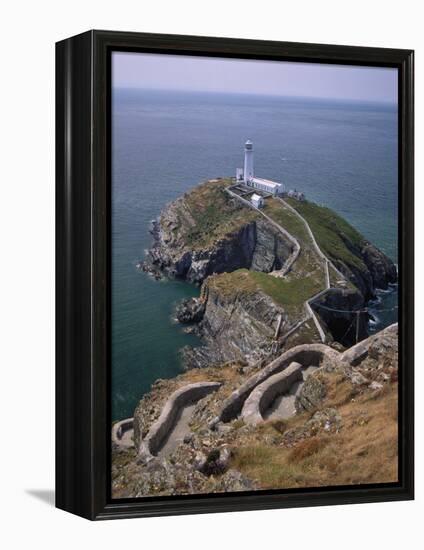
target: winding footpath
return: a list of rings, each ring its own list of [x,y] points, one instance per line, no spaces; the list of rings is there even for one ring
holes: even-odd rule
[[[310,237],[318,256],[322,259],[324,268],[325,278],[325,288],[305,301],[305,306],[317,329],[320,335],[321,340],[324,344],[326,340],[325,333],[322,328],[317,316],[311,307],[311,303],[323,296],[332,288],[331,285],[329,273],[329,265],[337,273],[341,280],[347,282],[346,277],[338,270],[334,264],[322,251],[318,244],[307,220],[294,208],[285,201],[279,197],[277,198],[285,207],[299,218],[304,225]]]
[[[326,336],[317,316],[311,307],[311,303],[323,296],[332,288],[330,280],[329,265],[335,271],[342,281],[347,282],[346,277],[338,270],[334,264],[322,251],[317,242],[308,222],[299,212],[280,197],[275,197],[281,203],[303,223],[310,238],[316,253],[323,263],[323,269],[325,280],[325,288],[309,298],[303,304],[308,315],[282,336],[285,339],[303,325],[307,320],[312,319],[321,339],[322,343],[326,343]],[[271,218],[259,208],[255,207],[251,202],[231,190],[231,188],[226,188],[226,192],[231,196],[237,199],[245,205],[258,212],[293,244],[293,251],[281,269],[271,272],[270,275],[277,277],[283,277],[289,272],[299,256],[301,249],[300,242],[283,227]]]
[[[225,188],[226,192],[231,196],[237,199],[245,205],[261,214],[266,220],[289,240],[293,245],[293,251],[281,269],[271,272],[270,274],[276,277],[284,277],[288,273],[300,254],[301,247],[297,239],[260,209],[256,207],[248,200],[233,192],[230,188]]]
[[[346,283],[347,279],[321,250],[307,221],[298,211],[281,198],[276,198],[303,223],[310,238],[316,253],[322,262],[325,284],[325,288],[309,298],[304,303],[307,316],[293,324],[279,340],[286,339],[307,321],[312,319],[318,331],[322,344],[305,344],[289,349],[247,380],[226,399],[219,414],[211,423],[209,427],[213,430],[218,422],[227,422],[238,417],[248,424],[255,425],[266,420],[287,418],[296,413],[295,401],[307,377],[313,372],[328,362],[340,361],[353,365],[368,353],[366,341],[359,343],[342,353],[325,345],[326,335],[311,305],[313,301],[323,296],[331,289],[330,268]],[[171,454],[191,431],[190,421],[197,402],[210,393],[218,390],[221,384],[217,382],[198,382],[181,387],[170,396],[164,405],[158,419],[154,422],[136,450],[142,462],[147,463],[156,457],[163,458]],[[298,240],[283,227],[245,198],[226,187],[226,192],[244,205],[257,211],[274,227],[293,244],[292,252],[281,268],[270,273],[274,277],[285,277],[299,257],[301,246]],[[134,446],[134,418],[129,418],[116,423],[112,428],[112,442],[120,447],[129,448]],[[277,339],[281,321],[280,316],[276,333]],[[397,328],[397,323],[387,329]]]
[[[308,222],[299,212],[280,197],[276,197],[280,202],[301,220],[305,227],[314,245],[316,251],[321,258],[324,262],[326,266],[327,274],[328,274],[328,268],[329,264],[335,272],[343,279],[341,280],[346,280],[346,277],[341,273],[330,259],[323,253],[318,244]],[[327,280],[328,288],[330,288],[330,284],[329,275],[327,275]]]

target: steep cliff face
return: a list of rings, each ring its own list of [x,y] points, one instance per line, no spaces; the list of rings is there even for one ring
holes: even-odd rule
[[[329,254],[338,269],[352,282],[363,295],[366,301],[373,298],[377,289],[387,289],[389,285],[397,282],[397,272],[396,267],[392,261],[382,252],[377,248],[366,240],[361,238],[360,242],[355,244],[351,241],[347,240],[345,235],[342,235],[347,248],[352,254],[351,258],[340,257],[333,253]]]
[[[218,180],[202,186],[167,206],[157,221],[153,222],[153,233],[154,241],[143,268],[158,275],[165,274],[170,277],[179,278],[198,284],[214,273],[230,272],[242,268],[266,272],[281,268],[292,252],[293,244],[252,210],[241,207],[235,200],[223,192],[224,180]]]
[[[160,228],[156,231],[157,238],[154,245],[149,252],[149,258],[146,264],[148,270],[158,271],[170,277],[181,278],[193,283],[201,283],[205,278],[214,273],[220,273],[245,268],[266,272],[281,268],[285,261],[291,253],[291,243],[287,242],[261,220],[257,220],[242,225],[239,229],[228,234],[201,250],[180,245],[172,241],[167,241]],[[162,220],[159,224],[166,223]]]
[[[345,346],[352,346],[357,340],[361,340],[368,336],[368,325],[369,317],[367,313],[363,311],[365,302],[362,294],[355,289],[332,289],[312,304],[312,307],[319,317],[322,326],[328,336]]]
[[[235,274],[216,275],[208,278],[202,286],[202,298],[192,300],[184,309],[191,307],[196,313],[199,320],[199,307],[193,307],[193,304],[203,303],[203,315],[196,328],[196,332],[202,339],[205,345],[199,348],[184,348],[183,353],[185,366],[189,368],[200,367],[233,361],[242,361],[251,364],[270,354],[274,336],[278,324],[284,325],[288,319],[288,315],[284,308],[279,306],[249,279],[248,273],[242,272]]]
[[[362,241],[361,255],[366,266],[371,276],[374,289],[387,289],[388,285],[397,282],[397,269],[393,262],[382,252],[369,242]]]
[[[338,289],[325,294],[312,305],[318,315],[329,338],[348,346],[367,335],[368,314],[356,315],[356,309],[363,309],[367,300],[374,296],[376,288],[385,288],[397,279],[396,268],[389,258],[367,241],[345,220],[330,210],[312,203],[268,198],[264,209],[265,217],[259,212],[243,206],[243,202],[225,192],[231,180],[219,179],[203,183],[167,206],[152,226],[154,241],[142,268],[159,277],[164,275],[202,285],[201,298],[186,301],[178,306],[176,314],[179,321],[193,325],[187,330],[195,331],[202,339],[205,345],[181,350],[186,368],[207,366],[237,360],[251,364],[280,350],[285,344],[285,334],[308,317],[304,302],[326,288],[324,264],[301,218],[286,205],[291,205],[308,223],[320,248],[353,285],[337,280],[341,278],[331,269],[330,280]],[[321,340],[312,322],[301,327],[303,337],[312,342]],[[290,256],[297,258],[283,278],[268,274],[281,269]],[[299,255],[293,254],[296,241],[301,249]],[[337,313],[336,309],[354,312]],[[277,323],[281,329],[276,336]]]

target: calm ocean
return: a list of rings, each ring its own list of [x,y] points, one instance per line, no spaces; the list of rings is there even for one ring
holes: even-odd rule
[[[234,175],[237,167],[242,166],[244,141],[249,137],[254,143],[256,174],[283,182],[289,187],[304,191],[309,199],[332,208],[343,216],[397,263],[397,107],[388,105],[254,96],[115,89],[113,93],[112,202],[112,418],[117,419],[131,416],[138,401],[157,378],[169,378],[181,371],[177,351],[186,344],[199,345],[196,337],[184,333],[172,320],[174,304],[184,297],[196,295],[199,291],[186,283],[166,281],[156,282],[134,266],[152,242],[148,230],[149,222],[159,214],[164,205],[205,179]],[[373,311],[379,321],[374,329],[379,329],[397,320],[397,294],[395,290],[381,296]]]

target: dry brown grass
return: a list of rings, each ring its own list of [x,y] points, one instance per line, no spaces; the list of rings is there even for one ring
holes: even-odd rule
[[[315,436],[308,439],[302,441],[292,449],[288,456],[288,462],[293,463],[297,463],[300,461],[312,456],[322,450],[329,441],[330,437],[319,437]]]
[[[321,380],[325,383],[327,392],[326,395],[326,406],[337,408],[351,401],[358,393],[358,389],[348,380],[341,374],[330,374],[332,375],[321,373]]]
[[[240,374],[240,369],[242,365],[236,362],[217,367],[210,367],[199,369],[191,369],[185,373],[179,376],[179,387],[189,383],[206,382],[219,382],[223,385],[218,391],[221,400],[229,396],[234,389],[244,381],[246,375]]]
[[[213,289],[219,293],[221,299],[227,297],[234,301],[235,294],[243,294],[248,295],[253,294],[258,291],[258,286],[251,276],[248,270],[244,269],[240,269],[232,272],[226,272],[210,276],[207,280],[207,284],[209,288]]]
[[[281,445],[268,445],[259,433],[244,445],[234,449],[234,467],[239,469],[248,476],[258,481],[261,487],[269,489],[274,488],[307,487],[394,482],[398,479],[397,459],[398,431],[397,421],[398,401],[397,384],[388,385],[382,392],[376,393],[368,392],[352,397],[351,392],[352,386],[342,380],[336,375],[329,375],[331,379],[329,401],[333,404],[337,403],[343,424],[341,430],[337,433],[331,434],[323,432],[298,442],[291,449]],[[287,429],[305,422],[306,415],[287,421]],[[262,429],[262,435],[273,428],[271,423],[266,423]]]

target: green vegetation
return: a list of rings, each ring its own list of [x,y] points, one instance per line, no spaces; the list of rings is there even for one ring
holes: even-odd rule
[[[303,222],[281,202],[273,198],[267,198],[263,211],[277,223],[287,230],[290,234],[300,241],[300,244],[308,244],[312,242]]]
[[[301,247],[299,256],[286,277],[278,278],[265,273],[240,269],[231,273],[224,273],[210,278],[209,284],[217,289],[223,297],[231,297],[237,294],[253,294],[259,289],[272,298],[275,303],[294,313],[302,308],[305,301],[324,288],[325,278],[323,263],[316,250],[310,235],[301,219],[280,200],[268,197],[263,212],[285,229],[298,240]],[[191,249],[202,249],[214,243],[260,217],[259,213],[245,207],[225,193],[225,188],[231,183],[231,179],[216,179],[201,184],[185,195],[176,211],[176,225],[170,230]],[[349,266],[366,269],[359,255],[360,248],[364,239],[351,225],[331,210],[306,201],[302,202],[292,199],[286,199],[287,203],[303,216],[309,224],[318,244],[324,253],[336,262],[342,262]],[[330,276],[332,284],[337,284],[338,276],[330,267]],[[353,252],[358,249],[358,256]]]
[[[244,206],[225,192],[225,188],[231,184],[231,180],[227,178],[207,181],[185,194],[175,211],[174,226],[169,228],[173,235],[191,249],[198,250],[207,247],[239,229],[247,223],[259,219],[260,214]],[[362,235],[340,216],[330,209],[308,201],[302,202],[288,198],[284,201],[303,216],[309,225],[321,250],[337,264],[341,262],[350,267],[362,270],[367,269],[360,256],[360,250],[364,241]],[[322,261],[317,254],[310,236],[301,220],[280,201],[273,198],[267,198],[263,211],[298,240],[301,246],[301,253],[290,274],[289,278],[299,278],[312,277],[321,281]],[[337,275],[331,273],[332,282]],[[316,289],[316,283],[309,284]]]
[[[261,290],[272,298],[275,303],[283,306],[287,311],[291,311],[303,305],[304,302],[322,289],[322,282],[314,277],[307,277],[304,279],[291,279],[291,280],[279,278],[262,272],[250,271],[249,275],[256,283]]]
[[[294,213],[280,200],[273,198],[267,198],[264,210],[267,215],[287,230],[291,235],[297,239],[301,247],[301,251],[288,276],[290,280],[297,279],[297,282],[293,283],[296,287],[296,292],[300,281],[306,281],[305,288],[313,288],[314,290],[308,297],[324,289],[325,281],[325,276],[323,262],[320,256],[318,256],[315,246],[302,220]]]
[[[311,202],[302,202],[292,199],[286,199],[288,204],[297,210],[308,222],[318,244],[324,253],[335,261],[339,260],[348,265],[356,266],[361,269],[365,268],[364,264],[360,258],[352,252],[350,248],[357,248],[359,252],[364,240],[361,234],[342,218],[329,208],[320,206]]]
[[[217,179],[202,184],[184,195],[183,207],[178,210],[179,219],[177,227],[172,230],[181,232],[185,243],[192,249],[201,248],[214,242],[236,230],[250,221],[258,218],[258,214],[252,210],[245,208],[234,200],[225,192],[225,188],[232,182],[228,179]]]
[[[222,298],[228,297],[232,300],[235,295],[248,295],[253,294],[257,291],[258,287],[253,279],[249,274],[253,273],[246,269],[240,269],[232,272],[225,272],[221,274],[215,275],[208,278],[208,286],[216,290]]]
[[[305,301],[322,289],[322,282],[313,277],[308,277],[304,279],[296,278],[288,279],[276,277],[266,273],[244,269],[240,269],[233,272],[216,275],[208,279],[208,285],[218,291],[221,297],[229,296],[232,300],[235,295],[246,294],[244,295],[253,294],[259,290],[266,294],[277,304],[283,306],[287,312],[296,313],[302,308]]]

